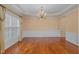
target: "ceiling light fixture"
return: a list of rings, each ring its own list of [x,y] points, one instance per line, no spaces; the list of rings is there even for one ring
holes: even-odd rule
[[[40,19],[46,19],[46,13],[43,6],[42,6],[40,10],[39,15]]]

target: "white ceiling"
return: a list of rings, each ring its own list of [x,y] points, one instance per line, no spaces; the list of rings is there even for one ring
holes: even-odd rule
[[[74,6],[73,4],[10,4],[12,5],[6,4],[8,5],[4,5],[4,6],[13,11],[19,14],[19,15],[23,14],[21,15],[28,15],[37,16],[37,14],[39,11],[41,7],[42,6],[43,6],[45,11],[47,14],[47,16],[57,16],[61,14],[70,8]]]

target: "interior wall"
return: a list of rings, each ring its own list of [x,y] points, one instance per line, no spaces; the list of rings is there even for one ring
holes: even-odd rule
[[[78,18],[78,46],[79,44],[79,16]],[[78,17],[79,15],[79,4],[78,6]]]
[[[38,17],[32,16],[27,16],[29,17],[25,16],[23,18],[23,37],[59,37],[60,35],[60,33],[58,25],[59,25],[58,22],[58,18],[56,17],[49,17],[45,19],[39,19]]]
[[[3,31],[4,25],[3,24],[4,22],[0,20],[0,53],[2,53],[4,49],[4,29]]]
[[[59,26],[60,34],[61,37],[65,37],[65,20],[63,20],[64,18],[63,17],[59,17],[58,24],[59,22]]]
[[[2,40],[1,35],[1,20],[0,23],[0,54],[1,52],[1,38]]]
[[[76,7],[71,10],[65,13],[64,16],[61,17],[61,19],[62,27],[63,27],[66,38],[66,40],[67,40],[72,43],[78,45],[78,36],[77,38],[78,32],[78,8]],[[64,35],[64,34],[63,33],[63,35]]]

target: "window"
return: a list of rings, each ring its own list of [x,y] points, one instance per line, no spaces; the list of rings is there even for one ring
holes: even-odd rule
[[[6,9],[5,16],[5,49],[6,49],[14,44],[18,41],[20,34],[20,17],[17,15],[7,10]]]

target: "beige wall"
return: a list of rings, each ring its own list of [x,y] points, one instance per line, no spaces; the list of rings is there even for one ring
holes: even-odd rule
[[[79,5],[78,7],[78,46],[79,44]]]
[[[68,11],[68,15],[67,13],[66,15],[61,17],[61,24],[65,31],[68,32],[72,32],[77,33],[78,26],[77,28],[78,24],[77,21],[78,23],[78,9],[76,8],[74,9],[69,12]]]
[[[4,32],[3,27],[4,29],[3,23],[5,22],[1,21],[0,22],[0,52],[1,54],[4,50]]]
[[[79,5],[78,7],[78,35],[79,33]]]
[[[23,19],[23,31],[29,30],[34,31],[39,31],[43,30],[41,31],[46,30],[57,30],[58,28],[58,18],[56,17],[48,17],[50,18],[40,20],[39,18],[35,17],[28,17],[24,16]]]
[[[0,54],[1,52],[1,20],[0,22]]]
[[[57,17],[49,17],[45,19],[39,19],[38,17],[30,16],[26,17],[28,16],[24,16],[23,18],[22,25],[22,34],[23,36],[21,37],[60,37],[59,24],[58,20],[60,19]]]
[[[79,6],[78,8],[78,34],[79,32]]]
[[[61,37],[65,37],[65,19],[62,17],[60,17],[59,20],[59,27],[61,35]]]

